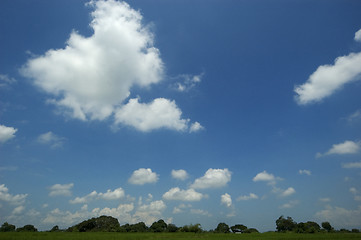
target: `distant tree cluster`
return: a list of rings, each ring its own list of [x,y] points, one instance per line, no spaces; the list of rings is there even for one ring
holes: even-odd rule
[[[341,229],[337,231],[333,228],[329,222],[323,222],[321,223],[322,229],[318,223],[311,221],[297,223],[290,217],[284,218],[284,216],[280,216],[276,221],[276,226],[277,232],[285,232],[306,233],[313,233],[326,232],[330,233],[337,232],[341,232],[348,233],[346,232],[360,233],[359,229],[352,229],[351,231],[346,229]]]
[[[63,231],[72,232],[152,232],[156,233],[163,232],[187,232],[198,233],[207,232],[201,228],[201,224],[192,224],[179,227],[173,224],[168,224],[163,220],[161,219],[155,222],[149,227],[143,222],[141,222],[134,224],[128,224],[120,225],[117,218],[109,216],[100,216],[100,217],[88,219],[65,230],[60,229],[56,224],[49,232],[59,232]],[[276,221],[276,231],[282,233],[286,232],[303,233],[313,233],[326,232],[331,233],[335,232],[348,233],[359,233],[360,229],[352,229],[351,231],[346,229],[341,229],[337,231],[333,228],[329,222],[322,222],[321,226],[315,222],[310,221],[297,223],[290,217],[285,218],[284,216],[280,216]],[[254,228],[249,228],[241,223],[230,227],[226,223],[220,222],[214,230],[207,231],[209,232],[218,233],[258,233],[258,230]],[[32,225],[28,225],[18,228],[14,225],[5,222],[0,228],[0,232],[37,232],[38,230]]]
[[[10,224],[6,222],[0,227],[0,232],[37,232],[38,230],[32,225],[26,225],[22,227],[18,228],[15,227],[15,225]]]

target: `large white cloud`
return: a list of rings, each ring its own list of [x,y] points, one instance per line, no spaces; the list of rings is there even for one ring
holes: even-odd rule
[[[180,188],[176,187],[174,188],[172,188],[167,192],[163,194],[163,199],[168,200],[190,201],[199,201],[203,198],[205,197],[202,193],[196,192],[194,189],[182,190]]]
[[[213,169],[211,168],[206,171],[205,175],[200,178],[196,179],[194,182],[191,186],[191,188],[197,189],[216,188],[222,187],[227,185],[226,184],[230,181],[231,181],[231,173],[227,168],[225,169]]]
[[[310,76],[308,80],[303,84],[295,87],[294,91],[298,94],[295,97],[298,104],[303,105],[321,101],[323,99],[331,95],[336,91],[343,87],[346,84],[361,79],[361,68],[359,67],[361,64],[361,52],[357,53],[352,53],[346,56],[342,56],[335,59],[334,65],[325,65],[319,66],[317,70],[312,74]],[[355,41],[361,41],[361,30],[355,33]]]
[[[146,168],[141,168],[139,169],[134,171],[132,175],[129,179],[129,183],[139,185],[143,185],[147,183],[154,183],[158,181],[158,175],[149,168],[145,169]]]
[[[21,204],[25,201],[28,194],[19,194],[13,195],[9,193],[9,189],[4,185],[6,184],[1,184],[0,187],[0,200],[13,204]]]
[[[17,131],[18,130],[12,127],[8,127],[4,125],[0,125],[0,143],[4,143],[9,140],[15,137],[15,134]]]
[[[91,37],[80,36],[76,31],[72,32],[64,49],[51,49],[42,56],[34,58],[28,61],[22,70],[23,76],[34,78],[34,84],[55,97],[52,101],[55,105],[66,108],[72,117],[84,120],[89,119],[104,119],[111,115],[115,107],[121,103],[129,96],[131,87],[135,85],[146,86],[161,81],[163,72],[163,64],[158,49],[153,47],[153,36],[147,27],[142,25],[142,15],[133,9],[126,3],[112,0],[106,1],[91,1],[93,7],[91,27],[95,32]]]
[[[70,196],[71,194],[71,189],[72,189],[74,185],[73,183],[68,183],[70,184],[56,184],[50,187],[49,197],[50,196]]]
[[[25,76],[33,79],[33,83],[52,97],[47,101],[57,106],[61,112],[73,118],[84,120],[104,120],[113,115],[115,124],[124,124],[142,131],[148,131],[159,128],[165,128],[180,131],[189,129],[189,119],[182,119],[180,110],[173,100],[158,98],[149,103],[139,103],[137,99],[130,99],[128,103],[124,103],[130,95],[130,90],[135,86],[146,88],[153,84],[161,82],[164,74],[164,65],[161,59],[159,51],[155,48],[153,43],[154,35],[147,26],[142,25],[142,15],[133,9],[125,2],[99,0],[90,2],[94,9],[90,26],[94,32],[92,36],[88,37],[82,36],[75,31],[72,32],[63,49],[50,49],[42,56],[31,59],[22,67],[21,73]],[[197,129],[192,125],[191,131],[200,130],[200,124]]]

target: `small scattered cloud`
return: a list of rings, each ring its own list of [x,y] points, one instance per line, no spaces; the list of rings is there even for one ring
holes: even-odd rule
[[[182,74],[174,78],[176,82],[173,88],[178,91],[181,92],[186,92],[190,90],[200,83],[204,75],[204,73],[197,75]]]
[[[227,168],[223,169],[215,169],[209,168],[206,172],[204,176],[195,180],[194,183],[189,187],[196,189],[217,188],[223,187],[227,185],[227,183],[231,181],[231,174],[232,174]]]
[[[175,207],[174,206],[172,213],[175,214],[183,213],[185,209],[190,208],[193,206],[189,204],[187,204],[187,205],[183,203],[179,205]]]
[[[358,42],[361,42],[361,29],[359,30],[355,33],[355,35],[354,40]]]
[[[357,110],[348,116],[346,118],[347,122],[350,123],[351,123],[361,120],[361,109],[359,109]]]
[[[305,170],[299,170],[299,174],[302,175],[306,175],[310,176],[311,175],[311,171],[309,170],[303,169]]]
[[[111,200],[115,200],[122,199],[125,195],[124,191],[122,188],[118,188],[114,190],[108,189],[107,192],[103,193],[97,193],[96,191],[92,191],[92,192],[82,197],[76,197],[75,199],[68,201],[72,204],[82,204],[87,203],[95,199]]]
[[[205,195],[201,193],[195,191],[194,189],[182,190],[180,188],[176,187],[175,188],[171,188],[169,191],[163,194],[163,199],[168,200],[190,201],[200,201],[203,197],[204,199]]]
[[[12,127],[8,127],[4,125],[0,125],[0,143],[4,143],[15,137],[15,134],[17,131],[18,130]]]
[[[265,171],[258,173],[253,179],[254,183],[255,182],[263,181],[266,182],[271,185],[275,185],[278,180],[282,180],[280,179],[282,178],[276,177],[272,174],[271,174],[266,171]]]
[[[232,205],[232,200],[231,195],[227,194],[229,193],[224,193],[226,194],[221,195],[221,204],[226,205],[224,206],[231,207]]]
[[[329,198],[319,198],[319,201],[322,202],[326,203],[331,201],[331,199]]]
[[[212,214],[205,210],[199,209],[191,209],[190,212],[192,214],[205,216],[210,217],[212,216]]]
[[[29,194],[19,194],[13,195],[9,193],[9,189],[4,185],[6,184],[1,184],[0,187],[0,200],[8,203],[17,205],[22,204],[24,203],[28,195]]]
[[[353,162],[345,163],[342,164],[342,168],[348,168],[346,169],[357,168],[361,168],[361,161],[357,162]]]
[[[361,195],[358,194],[360,193],[355,187],[351,187],[349,190],[354,196],[354,200],[357,201],[361,201]]]
[[[14,171],[18,170],[18,167],[16,166],[2,166],[4,167],[0,167],[0,171]]]
[[[64,143],[65,139],[65,138],[57,136],[57,135],[50,131],[45,133],[44,133],[38,136],[37,141],[42,144],[49,145],[53,149],[62,147]]]
[[[49,197],[50,196],[52,197],[57,196],[71,196],[71,189],[72,189],[74,185],[73,183],[68,183],[70,184],[56,184],[50,187]]]
[[[198,122],[194,122],[190,127],[189,131],[190,133],[194,132],[198,132],[198,131],[206,129]]]
[[[134,171],[132,175],[129,179],[128,182],[132,184],[138,185],[142,185],[150,183],[155,183],[158,181],[159,177],[159,175],[154,172],[149,168],[145,169],[146,168],[141,168],[139,169]]]
[[[187,179],[188,178],[188,174],[185,170],[181,169],[177,170],[172,170],[171,173],[172,178],[179,180],[182,180],[183,181]]]
[[[9,77],[8,75],[4,74],[0,74],[0,89],[3,88],[7,88],[12,84],[17,82],[15,78]]]
[[[237,201],[244,201],[257,199],[259,198],[256,194],[252,193],[248,194],[250,195],[239,196],[237,199]]]
[[[280,193],[280,196],[283,197],[287,197],[296,193],[295,189],[292,187],[290,187]]]
[[[287,209],[295,207],[299,202],[300,201],[294,200],[290,201],[289,202],[284,204],[279,207],[281,209]]]
[[[361,147],[361,143],[348,140],[345,141],[345,142],[337,144],[333,144],[331,148],[326,152],[324,154],[318,153],[316,154],[316,158],[318,158],[323,156],[336,154],[338,155],[353,154],[358,153]]]
[[[18,215],[22,214],[25,209],[25,207],[21,205],[19,206],[13,209],[15,210],[12,211],[12,215]]]

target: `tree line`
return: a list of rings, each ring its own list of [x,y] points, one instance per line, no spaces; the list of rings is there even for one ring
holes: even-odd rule
[[[201,224],[192,224],[179,227],[172,223],[168,224],[163,220],[161,219],[155,222],[148,227],[143,221],[135,224],[128,224],[120,225],[118,219],[108,216],[100,216],[100,217],[88,219],[67,229],[60,229],[57,225],[48,231],[51,232],[126,232],[187,232],[200,233],[204,232],[223,233],[258,233],[259,231],[254,228],[249,228],[242,224],[237,224],[230,227],[230,226],[223,222],[219,223],[215,229],[207,231],[202,229]],[[281,233],[285,232],[304,233],[313,233],[326,232],[330,233],[337,232],[347,232],[360,233],[359,229],[352,229],[351,231],[346,229],[341,229],[337,231],[333,228],[329,222],[322,222],[321,226],[315,222],[311,221],[297,223],[290,217],[285,218],[284,216],[280,216],[276,221],[276,231]],[[0,228],[0,232],[37,232],[38,230],[32,225],[28,225],[18,228],[14,225],[5,222]]]

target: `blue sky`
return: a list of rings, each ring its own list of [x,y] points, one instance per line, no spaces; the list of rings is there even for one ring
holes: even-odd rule
[[[328,221],[336,228],[361,228],[361,26],[361,1],[128,1],[17,1],[0,1],[0,222],[7,221],[18,226],[30,223],[44,231],[55,225],[65,228],[91,217],[106,215],[116,216],[121,224],[143,221],[148,225],[161,218],[178,226],[199,222],[204,229],[213,229],[220,221],[231,225],[239,223],[265,231],[275,229],[275,220],[281,215],[290,216],[298,222],[312,220],[318,222]]]

